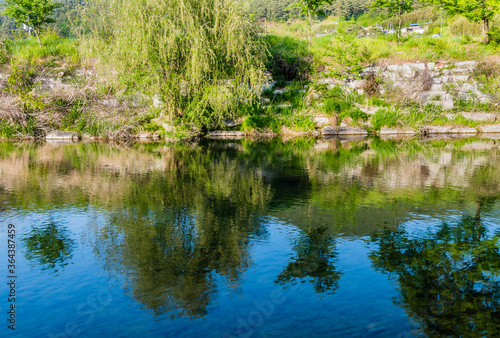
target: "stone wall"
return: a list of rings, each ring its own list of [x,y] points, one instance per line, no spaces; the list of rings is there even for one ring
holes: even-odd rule
[[[447,62],[431,63],[409,63],[393,65],[378,65],[365,68],[360,75],[360,79],[347,80],[343,84],[346,88],[362,92],[368,78],[373,76],[383,81],[379,88],[382,94],[390,90],[425,105],[429,103],[448,109],[454,108],[454,100],[472,100],[482,103],[488,103],[490,100],[488,96],[481,92],[482,85],[473,79],[472,75],[478,64],[475,60],[455,63]],[[335,79],[323,79],[318,82],[332,87],[339,84]]]

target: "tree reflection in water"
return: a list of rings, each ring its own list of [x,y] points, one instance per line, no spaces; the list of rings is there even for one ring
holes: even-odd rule
[[[472,216],[463,216],[456,225],[443,222],[438,231],[423,238],[413,238],[404,230],[386,229],[372,236],[372,241],[379,245],[379,249],[371,253],[370,257],[375,268],[397,276],[401,294],[398,304],[406,309],[410,315],[422,320],[424,333],[428,335],[459,335],[470,336],[494,335],[500,333],[500,255],[499,251],[500,233],[488,237],[487,230],[481,220],[481,210],[485,200],[479,197],[476,215]]]
[[[52,270],[56,273],[62,268],[67,265],[72,257],[75,245],[75,241],[69,238],[68,232],[65,226],[58,224],[52,220],[41,226],[33,227],[27,236],[23,239],[23,243],[26,250],[25,255],[26,259],[34,264],[44,270]]]
[[[290,283],[296,283],[298,279],[310,280],[314,285],[314,290],[319,293],[328,292],[334,292],[338,287],[338,283],[342,273],[336,270],[334,262],[336,256],[334,240],[331,235],[326,234],[326,228],[317,228],[315,229],[309,229],[308,233],[303,233],[296,242],[294,249],[296,252],[296,256],[285,268],[278,276],[276,283],[283,285]]]
[[[120,206],[109,212],[105,226],[101,228],[94,242],[95,251],[103,260],[106,267],[125,274],[130,292],[134,298],[158,315],[167,314],[172,317],[202,317],[216,304],[218,288],[224,284],[233,290],[237,289],[243,273],[250,264],[249,245],[251,238],[267,236],[259,218],[264,214],[270,199],[270,189],[259,177],[243,168],[235,161],[210,161],[204,169],[197,165],[188,165],[189,156],[178,156],[185,164],[172,166],[175,170],[154,177],[136,178],[135,187],[126,202],[127,208]]]

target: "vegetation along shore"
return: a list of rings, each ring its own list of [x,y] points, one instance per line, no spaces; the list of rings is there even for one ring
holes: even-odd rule
[[[180,139],[198,137],[220,138],[224,137],[322,135],[329,136],[356,135],[414,135],[500,133],[500,0],[470,1],[465,8],[461,1],[361,0],[344,1],[298,0],[283,1],[243,0],[170,0],[161,2],[149,0],[7,0],[1,1],[0,36],[0,137],[4,139],[38,138],[59,139]]]

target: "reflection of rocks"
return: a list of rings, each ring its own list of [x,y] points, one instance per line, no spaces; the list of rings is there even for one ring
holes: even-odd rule
[[[394,128],[390,128],[382,127],[380,130],[379,134],[380,136],[395,135],[414,135],[418,132],[412,129]]]

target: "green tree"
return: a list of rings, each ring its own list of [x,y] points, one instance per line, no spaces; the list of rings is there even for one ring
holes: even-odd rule
[[[500,0],[432,0],[429,2],[442,8],[451,15],[461,15],[473,22],[483,22],[484,32],[484,43],[489,43],[489,36],[488,34],[490,26],[490,21],[496,13],[500,13]]]
[[[303,14],[307,15],[308,19],[309,29],[309,34],[308,38],[309,46],[311,46],[312,36],[312,16],[315,14],[320,14],[324,13],[322,6],[329,5],[332,3],[332,0],[301,0],[301,1],[289,7],[291,8],[298,7]]]
[[[259,29],[242,11],[237,2],[226,0],[167,0],[163,1],[135,0],[91,0],[83,13],[83,30],[90,33],[82,38],[82,52],[92,57],[101,57],[105,68],[117,71],[120,81],[131,90],[139,90],[152,96],[160,94],[164,103],[164,112],[174,119],[182,117],[183,121],[205,127],[212,127],[227,118],[233,117],[241,103],[250,103],[257,100],[260,87],[265,80],[264,67],[265,49],[259,35]]]
[[[387,9],[390,14],[396,14],[398,18],[398,30],[397,28],[398,42],[400,39],[401,33],[402,19],[402,15],[413,10],[413,0],[374,0],[372,3],[372,8],[383,8]]]
[[[19,24],[24,24],[27,26],[32,28],[37,38],[38,42],[41,48],[41,41],[40,37],[48,24],[55,22],[55,19],[51,17],[54,11],[59,5],[53,2],[53,0],[6,0],[6,7],[2,13],[3,14],[12,17]]]

